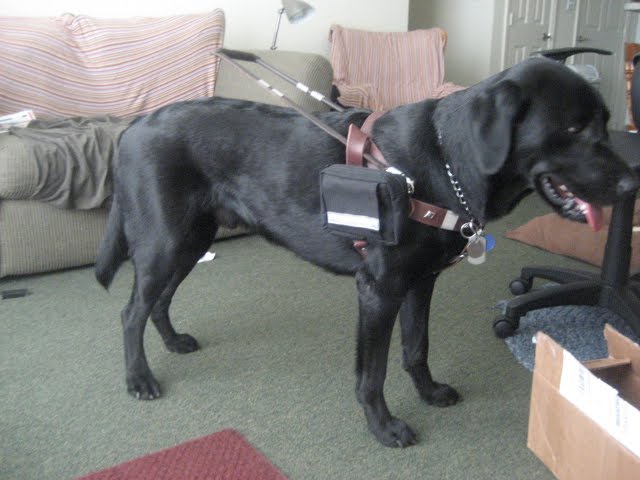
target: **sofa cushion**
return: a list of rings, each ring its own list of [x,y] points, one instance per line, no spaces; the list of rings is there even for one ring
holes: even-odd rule
[[[161,106],[175,101],[213,95],[219,59],[212,51],[223,46],[225,21],[223,10],[217,9],[209,13],[155,18],[102,19],[81,15],[65,14],[59,17],[0,17],[0,116],[32,108],[38,118],[109,115],[129,117],[150,112]]]
[[[37,163],[31,153],[31,149],[27,143],[23,142],[18,138],[7,133],[0,133],[0,199],[22,199],[29,198],[37,188],[39,175]]]
[[[106,208],[87,210],[70,210],[57,208],[51,205],[35,201],[27,201],[1,200],[0,205],[0,278],[12,275],[30,274],[86,265],[95,262],[96,253],[107,223],[108,212]]]

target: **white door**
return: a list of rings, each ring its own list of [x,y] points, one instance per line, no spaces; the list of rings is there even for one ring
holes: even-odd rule
[[[556,3],[552,0],[508,0],[507,6],[506,33],[503,67],[509,67],[529,57],[532,52],[544,49],[551,48],[552,42],[552,5]]]
[[[613,55],[607,56],[590,53],[578,55],[570,59],[571,63],[595,65],[599,72],[601,79],[599,89],[612,113],[610,127],[622,129],[624,125],[624,89],[623,74],[624,68],[623,49],[624,21],[625,15],[623,7],[627,0],[580,0],[578,8],[578,15],[575,42],[575,47],[582,47],[599,48],[612,51]]]

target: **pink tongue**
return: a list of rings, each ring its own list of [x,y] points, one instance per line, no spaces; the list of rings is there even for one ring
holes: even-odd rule
[[[603,211],[601,207],[592,205],[576,197],[575,199],[580,207],[582,208],[585,213],[586,218],[587,222],[594,232],[598,231],[602,228],[603,222]]]

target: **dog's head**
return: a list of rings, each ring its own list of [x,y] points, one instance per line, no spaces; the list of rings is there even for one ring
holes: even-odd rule
[[[546,59],[538,58],[528,60],[510,69],[500,76],[474,99],[472,106],[472,127],[475,149],[484,173],[492,175],[507,169],[534,189],[559,213],[565,217],[580,221],[588,221],[594,229],[598,229],[601,206],[613,203],[617,197],[635,192],[638,186],[638,181],[632,170],[611,148],[606,128],[609,112],[601,96],[589,83],[562,64]]]

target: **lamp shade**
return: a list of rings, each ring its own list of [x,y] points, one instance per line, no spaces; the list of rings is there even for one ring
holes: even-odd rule
[[[315,12],[315,8],[303,1],[299,0],[282,0],[282,6],[287,17],[290,23],[294,24],[302,21],[310,17]]]

